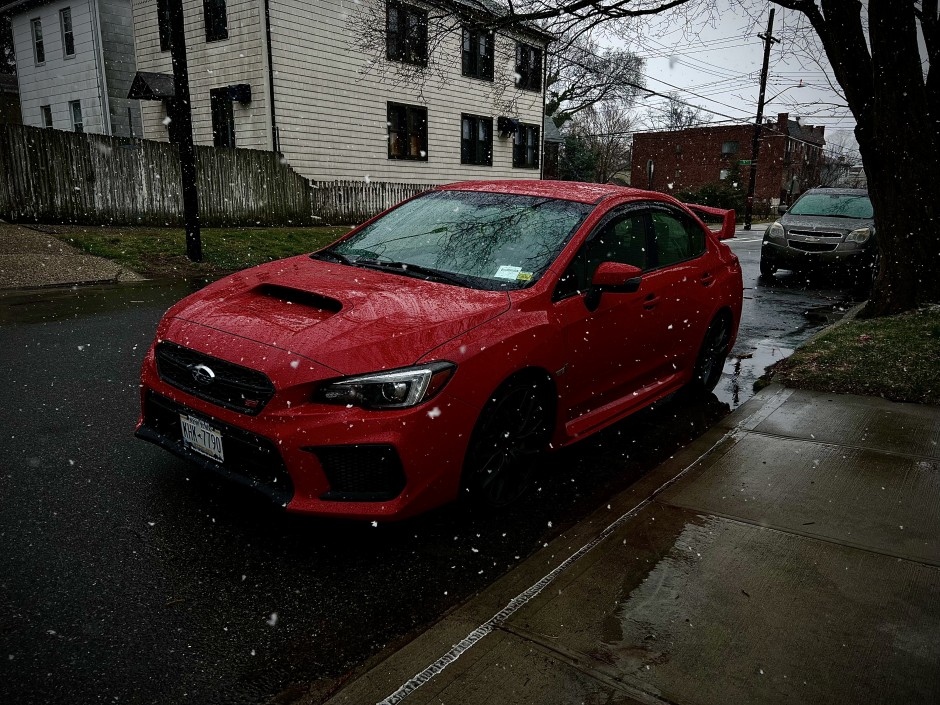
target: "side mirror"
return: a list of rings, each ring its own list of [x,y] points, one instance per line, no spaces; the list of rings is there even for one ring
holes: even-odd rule
[[[634,265],[614,262],[604,262],[597,267],[591,282],[592,286],[606,290],[627,293],[632,293],[638,290],[641,282],[642,270]]]
[[[784,204],[780,204],[777,208],[778,214],[781,215],[785,214],[788,210],[788,206]]]
[[[604,262],[598,266],[591,280],[591,287],[587,292],[584,301],[588,311],[594,311],[600,306],[601,296],[604,292],[617,293],[634,293],[639,289],[642,279],[642,270],[634,265],[612,262]]]

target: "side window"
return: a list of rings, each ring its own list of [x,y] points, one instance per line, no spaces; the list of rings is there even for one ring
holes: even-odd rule
[[[635,211],[616,216],[604,223],[586,242],[560,279],[553,296],[553,300],[559,300],[586,290],[597,268],[601,263],[610,261],[637,266],[642,269],[646,269],[649,261],[647,237],[647,224],[646,211]]]
[[[705,233],[697,224],[670,212],[655,210],[652,214],[656,260],[658,266],[666,266],[697,257],[705,252]]]
[[[610,261],[633,265],[645,270],[647,263],[646,220],[643,212],[634,212],[609,221],[588,243],[588,268],[591,276],[600,263]]]

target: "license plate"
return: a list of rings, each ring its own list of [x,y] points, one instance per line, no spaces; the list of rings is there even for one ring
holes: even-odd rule
[[[221,432],[198,418],[180,414],[180,420],[184,445],[189,448],[221,463],[224,459]]]

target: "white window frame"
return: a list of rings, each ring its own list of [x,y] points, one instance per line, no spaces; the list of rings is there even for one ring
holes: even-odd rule
[[[75,100],[68,103],[69,109],[69,114],[73,131],[79,133],[84,133],[84,123],[81,106],[81,100]],[[76,120],[76,107],[77,109],[77,114],[78,120]]]
[[[71,58],[75,56],[75,46],[74,31],[70,7],[65,7],[59,11],[60,28],[62,37],[62,44],[63,58]],[[71,54],[67,50],[68,44],[67,35],[71,36]],[[66,30],[66,18],[68,23],[68,30]]]
[[[53,128],[53,121],[52,114],[51,105],[41,105],[40,108],[41,123],[43,128]]]
[[[34,62],[36,66],[44,65],[46,57],[45,47],[44,42],[42,29],[41,18],[34,18],[30,20],[32,43],[34,55]],[[41,51],[42,59],[40,60],[39,55]]]

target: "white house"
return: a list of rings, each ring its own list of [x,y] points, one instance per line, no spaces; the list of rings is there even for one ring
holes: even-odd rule
[[[132,17],[130,0],[19,0],[0,4],[0,14],[10,15],[23,124],[118,136],[142,136],[139,102],[126,98],[135,74]]]
[[[550,36],[534,28],[491,33],[472,23],[487,6],[474,0],[182,0],[195,143],[280,151],[298,173],[315,180],[357,179],[426,184],[474,178],[536,178],[540,177],[544,88],[544,52]],[[133,0],[138,80],[150,80],[159,98],[172,71],[167,0]],[[151,139],[168,139],[166,102],[144,102],[142,106],[144,137]]]

